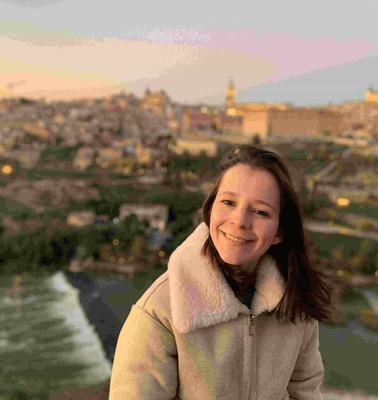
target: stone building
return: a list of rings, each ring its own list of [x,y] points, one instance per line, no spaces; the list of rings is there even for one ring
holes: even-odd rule
[[[133,214],[137,216],[139,222],[140,221],[147,220],[151,228],[162,230],[166,228],[168,217],[168,206],[156,204],[136,204],[126,203],[121,205],[119,211],[119,220],[121,221],[128,216]]]
[[[240,134],[243,130],[243,116],[235,116],[229,115],[225,112],[219,112],[214,118],[214,123],[217,131],[226,134]]]
[[[320,136],[323,134],[327,133],[333,136],[339,136],[341,132],[342,117],[340,113],[320,109],[320,110],[312,108],[294,108],[287,110],[282,110],[272,109],[268,111],[266,131],[268,135],[270,133],[281,135],[294,136]]]
[[[183,114],[181,124],[181,128],[183,132],[201,131],[215,131],[216,127],[213,115],[209,115],[200,111],[197,111],[190,109]]]
[[[263,110],[253,110],[249,112],[244,114],[242,118],[242,133],[249,136],[250,135],[258,134],[261,137],[266,137],[269,132],[269,114],[267,109]]]
[[[148,110],[158,115],[164,115],[166,111],[166,108],[169,102],[169,99],[167,95],[164,90],[152,92],[148,87],[145,91],[143,96],[140,102],[140,109],[144,110]]]
[[[232,80],[230,80],[227,87],[226,94],[226,114],[233,116],[243,116],[247,115],[251,112],[258,111],[266,111],[272,108],[283,110],[287,109],[291,107],[289,104],[277,102],[273,103],[254,102],[246,103],[236,103],[236,95],[234,83]]]
[[[191,139],[177,138],[173,147],[173,151],[177,154],[183,154],[185,151],[194,156],[198,155],[202,152],[205,152],[208,156],[212,157],[217,154],[217,143],[208,139]]]
[[[235,98],[235,90],[234,83],[230,81],[227,88],[226,95],[226,114],[230,116],[237,116],[241,118],[241,133],[247,136],[258,135],[263,138],[271,134],[295,136],[319,136],[325,133],[334,136],[339,136],[341,133],[342,117],[340,113],[323,109],[309,108],[295,108],[287,103],[236,103]]]
[[[365,91],[365,102],[369,102],[378,103],[378,91],[375,91],[372,87]]]

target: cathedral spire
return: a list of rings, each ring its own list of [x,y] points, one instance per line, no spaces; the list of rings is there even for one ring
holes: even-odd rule
[[[233,108],[235,104],[235,90],[234,83],[232,78],[230,78],[228,84],[226,94],[226,110],[230,108]]]

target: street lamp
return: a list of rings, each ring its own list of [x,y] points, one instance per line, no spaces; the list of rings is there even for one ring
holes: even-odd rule
[[[338,206],[342,208],[345,208],[349,206],[350,204],[350,200],[347,198],[343,198],[341,197],[336,199],[338,200],[336,201]]]
[[[9,165],[4,165],[1,170],[3,174],[7,175],[11,174],[13,170],[11,166]]]

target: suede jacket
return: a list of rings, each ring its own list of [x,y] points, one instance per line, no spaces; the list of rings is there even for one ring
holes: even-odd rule
[[[279,323],[273,310],[282,298],[284,291],[284,281],[273,259],[268,255],[263,256],[258,263],[255,290],[250,309],[237,299],[221,271],[213,267],[209,259],[201,254],[202,247],[209,234],[207,226],[202,222],[191,235],[171,254],[167,271],[157,279],[132,308],[119,336],[113,366],[110,388],[110,400],[269,400],[318,400],[322,398],[319,388],[323,378],[324,370],[318,347],[318,322]]]

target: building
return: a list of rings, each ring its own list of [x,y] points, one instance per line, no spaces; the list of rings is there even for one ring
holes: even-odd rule
[[[95,213],[92,211],[78,211],[76,212],[70,212],[67,217],[67,221],[66,221],[68,225],[73,226],[80,228],[85,226],[89,226],[95,223],[96,217]]]
[[[241,128],[240,132],[244,135],[249,136],[259,135],[262,139],[272,134],[295,136],[319,136],[325,134],[338,137],[341,133],[342,119],[342,115],[338,112],[329,111],[324,109],[308,108],[295,108],[287,103],[236,103],[235,98],[235,90],[234,83],[230,81],[227,88],[226,95],[226,115],[241,118]]]
[[[148,110],[152,112],[157,115],[165,115],[166,109],[169,102],[169,99],[167,95],[164,90],[152,92],[148,87],[145,91],[143,96],[140,102],[140,108],[143,110]]]
[[[165,230],[168,219],[168,211],[169,207],[164,205],[152,204],[136,204],[126,203],[120,206],[119,213],[119,220],[121,221],[128,216],[133,214],[137,216],[138,221],[142,222],[143,220],[147,220],[151,228],[161,230]]]
[[[365,91],[365,102],[369,102],[376,103],[378,104],[378,91],[375,91],[371,86],[369,89]]]
[[[243,117],[237,115],[235,116],[229,115],[225,112],[219,112],[214,118],[214,122],[216,129],[216,131],[221,132],[225,134],[240,134],[243,130]]]
[[[286,103],[282,103],[278,102],[274,103],[264,103],[260,102],[254,103],[236,103],[236,98],[234,82],[230,80],[227,87],[226,94],[226,114],[233,116],[244,116],[249,113],[255,111],[265,111],[274,108],[278,109],[283,110],[290,108],[290,105]]]
[[[181,126],[182,132],[205,131],[216,131],[216,126],[214,116],[201,111],[196,111],[192,109],[188,109],[182,116]]]
[[[255,109],[257,110],[252,110],[242,116],[242,128],[241,132],[245,135],[251,136],[257,134],[261,137],[266,137],[269,133],[269,114],[268,109],[263,109],[259,110]]]
[[[191,139],[177,138],[175,140],[175,144],[172,149],[176,154],[183,154],[185,151],[192,155],[196,156],[200,154],[201,152],[205,152],[208,157],[214,157],[217,153],[217,142],[206,139]]]
[[[266,122],[267,123],[266,130],[266,134],[274,134],[290,136],[319,136],[323,135],[338,136],[341,134],[342,115],[338,112],[328,111],[322,109],[306,108],[291,108],[293,109],[283,110],[272,109],[268,111]]]

